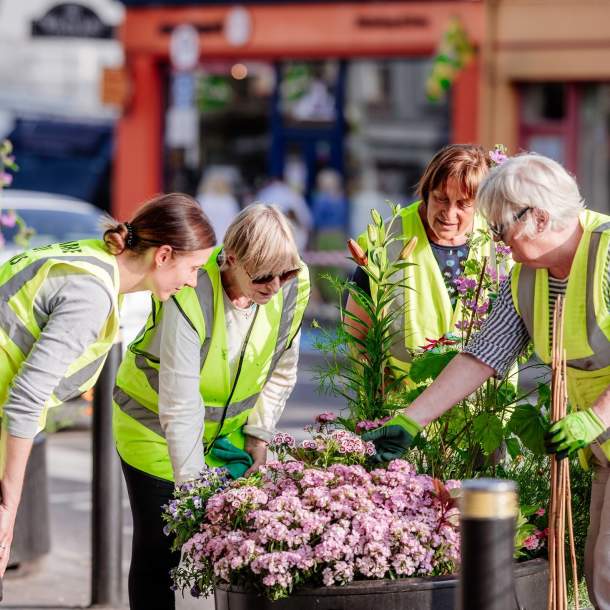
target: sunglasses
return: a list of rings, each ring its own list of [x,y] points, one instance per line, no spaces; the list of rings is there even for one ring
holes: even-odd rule
[[[282,284],[296,277],[301,270],[300,268],[295,269],[284,272],[280,274],[271,274],[263,276],[258,277],[254,277],[244,268],[248,276],[253,284],[258,285],[262,285],[270,283],[277,277]]]
[[[489,223],[488,226],[494,238],[501,240],[503,239],[503,235],[507,228],[504,224],[496,225]],[[513,216],[513,224],[519,221],[527,212],[533,208],[529,207],[525,207],[518,213]]]

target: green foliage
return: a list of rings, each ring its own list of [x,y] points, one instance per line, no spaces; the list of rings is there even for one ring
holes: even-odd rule
[[[485,453],[489,455],[501,446],[504,436],[504,430],[501,420],[495,415],[491,413],[480,413],[473,419],[473,434],[475,441],[479,443]]]
[[[413,361],[409,373],[409,377],[411,381],[418,384],[435,379],[449,363],[460,351],[452,349],[444,352],[439,352],[435,350],[426,351],[420,357]]]
[[[321,329],[320,338],[315,341],[314,347],[324,355],[325,362],[316,372],[320,392],[340,396],[345,399],[349,415],[340,420],[347,429],[353,431],[357,422],[376,420],[392,415],[402,404],[399,393],[403,388],[405,374],[391,362],[391,349],[398,331],[393,330],[396,320],[404,311],[396,305],[397,292],[407,289],[400,272],[412,264],[404,260],[388,261],[388,248],[397,238],[391,236],[393,222],[400,222],[400,206],[391,205],[392,216],[386,223],[378,213],[372,213],[373,222],[368,229],[368,254],[353,252],[352,260],[361,267],[371,281],[371,295],[352,282],[328,275],[323,276],[333,287],[341,299],[346,292],[358,306],[363,309],[368,320],[366,331],[362,332],[362,320],[340,305],[340,323],[332,331]]]
[[[513,412],[507,425],[507,429],[518,437],[525,446],[536,455],[544,455],[544,436],[545,432],[548,427],[548,423],[536,406],[529,404],[521,404]]]

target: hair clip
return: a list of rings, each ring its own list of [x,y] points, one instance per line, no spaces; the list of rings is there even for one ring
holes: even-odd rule
[[[125,243],[126,247],[126,248],[130,248],[134,245],[135,241],[135,237],[134,230],[133,226],[128,222],[123,223],[127,230],[127,235]]]

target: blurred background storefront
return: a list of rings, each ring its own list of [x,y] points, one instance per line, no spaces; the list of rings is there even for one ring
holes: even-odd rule
[[[165,1],[162,5],[141,0],[123,0],[127,10],[121,36],[126,58],[124,77],[131,92],[118,125],[114,199],[116,213],[122,217],[151,192],[172,189],[196,193],[206,185],[206,174],[222,174],[240,205],[249,204],[272,179],[279,178],[302,195],[313,210],[316,194],[333,184],[349,202],[349,229],[360,229],[365,219],[353,201],[409,200],[425,164],[439,147],[451,141],[477,140],[478,63],[475,59],[458,76],[449,95],[434,103],[427,99],[425,87],[439,42],[452,18],[459,19],[473,45],[480,46],[484,17],[482,2],[462,2],[250,3]]]
[[[242,2],[182,0],[30,0],[0,3],[0,135],[12,138],[21,170],[15,175],[13,187],[77,196],[125,219],[141,201],[162,190],[183,190],[233,212],[262,194],[285,195],[304,225],[315,228],[320,222],[320,210],[335,208],[325,220],[328,230],[340,226],[352,235],[363,227],[369,207],[382,207],[385,199],[408,203],[423,167],[437,149],[448,142],[504,143],[511,151],[532,150],[555,157],[576,175],[590,208],[610,212],[610,0],[438,0],[371,2]],[[455,76],[447,93],[430,102],[425,91],[451,20],[457,20],[474,51],[474,57]],[[309,249],[330,247],[316,239],[305,240]]]
[[[532,150],[549,156],[561,162],[577,178],[588,207],[610,214],[610,2],[603,0],[496,0],[486,3],[486,42],[484,46],[485,68],[482,72],[481,89],[481,139],[486,142],[503,142],[512,150]]]

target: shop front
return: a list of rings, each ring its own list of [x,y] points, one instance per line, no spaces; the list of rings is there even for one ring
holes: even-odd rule
[[[551,157],[562,163],[576,177],[588,207],[604,213],[610,213],[610,43],[610,0],[595,1],[589,0],[542,1],[502,0],[488,5],[486,19],[488,39],[485,45],[488,69],[482,77],[482,138],[488,142],[503,142],[512,150],[534,151]]]
[[[161,190],[180,190],[196,194],[211,174],[223,177],[226,186],[241,205],[252,200],[270,178],[281,177],[311,201],[325,169],[335,173],[342,187],[350,194],[369,187],[398,200],[408,200],[423,166],[437,148],[450,141],[478,141],[477,123],[479,60],[475,58],[458,75],[447,97],[436,103],[427,100],[424,86],[440,41],[452,19],[458,19],[474,47],[481,45],[484,17],[482,2],[460,1],[433,2],[279,3],[246,3],[207,2],[194,5],[169,0],[162,6],[141,0],[123,0],[127,10],[120,37],[125,51],[125,72],[130,92],[118,124],[114,182],[114,214],[126,218],[138,203]]]

